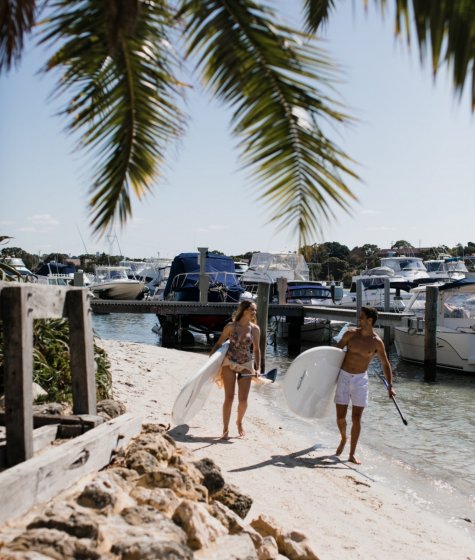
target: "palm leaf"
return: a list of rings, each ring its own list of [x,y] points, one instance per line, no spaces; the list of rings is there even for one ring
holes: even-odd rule
[[[322,220],[332,215],[332,203],[348,211],[348,200],[356,198],[343,181],[342,175],[357,177],[349,167],[349,158],[324,134],[323,127],[347,122],[348,118],[321,90],[317,89],[317,84],[330,86],[335,78],[335,69],[323,52],[310,37],[276,23],[276,18],[273,12],[249,0],[206,0],[190,0],[183,3],[181,15],[185,16],[188,22],[184,32],[188,56],[197,57],[197,67],[211,92],[233,108],[233,131],[241,138],[240,147],[244,163],[264,191],[261,197],[269,204],[274,220],[284,227],[290,226],[298,233],[301,246],[311,235],[320,231]]]
[[[395,31],[397,35],[405,33],[408,43],[411,41],[412,29],[415,29],[417,43],[422,61],[430,54],[432,69],[435,77],[444,62],[451,68],[452,80],[456,92],[461,95],[466,81],[471,80],[471,96],[472,110],[475,109],[475,2],[471,0],[394,0],[395,10]],[[305,15],[308,29],[313,32],[317,31],[321,23],[327,21],[330,13],[334,6],[334,0],[304,0]],[[389,0],[375,0],[383,12]],[[367,6],[368,0],[362,0],[363,4]]]
[[[123,225],[131,214],[131,191],[140,199],[163,172],[165,147],[182,132],[183,116],[175,103],[179,85],[172,72],[174,57],[167,34],[170,23],[170,16],[165,3],[140,0],[133,2],[121,2],[97,0],[58,0],[52,3],[52,15],[43,23],[42,42],[48,44],[59,44],[59,48],[46,64],[45,71],[60,67],[62,73],[57,90],[58,96],[67,93],[72,97],[63,112],[69,118],[68,129],[73,132],[82,130],[81,146],[97,154],[94,169],[95,180],[91,188],[90,206],[92,214],[91,224],[96,233],[104,233],[117,218]]]
[[[19,60],[23,49],[24,37],[27,33],[31,31],[35,21],[36,11],[36,0],[1,0],[0,5],[0,71],[4,68],[10,69],[13,63]]]

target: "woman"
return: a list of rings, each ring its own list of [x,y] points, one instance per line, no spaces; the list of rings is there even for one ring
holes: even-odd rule
[[[222,439],[229,439],[229,424],[235,391],[236,382],[238,387],[238,400],[237,425],[239,436],[244,438],[243,418],[246,411],[251,379],[259,380],[260,366],[260,329],[255,322],[257,309],[255,302],[251,301],[241,301],[234,315],[233,321],[225,326],[221,335],[211,351],[210,355],[214,353],[228,338],[230,343],[229,348],[224,359],[218,383],[224,386],[225,397],[223,405],[223,432]],[[242,376],[243,373],[251,376]]]

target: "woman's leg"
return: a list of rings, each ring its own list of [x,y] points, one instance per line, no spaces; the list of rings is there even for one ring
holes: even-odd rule
[[[241,378],[238,382],[238,396],[239,404],[238,402],[237,422],[238,432],[241,438],[245,436],[245,432],[242,424],[245,413],[247,409],[248,397],[250,389],[251,383],[251,378]]]
[[[222,367],[222,376],[225,396],[222,410],[223,420],[223,439],[227,439],[229,434],[229,424],[231,413],[235,390],[236,378],[236,374],[228,367]]]

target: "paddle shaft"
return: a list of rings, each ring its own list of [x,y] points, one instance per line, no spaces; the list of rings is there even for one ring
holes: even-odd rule
[[[396,398],[392,395],[391,394],[391,398],[394,403],[404,425],[408,425],[407,421],[403,415],[401,410],[397,402]],[[384,376],[380,375],[377,371],[376,373],[378,376],[383,382],[387,389],[389,390],[388,384],[387,381]]]

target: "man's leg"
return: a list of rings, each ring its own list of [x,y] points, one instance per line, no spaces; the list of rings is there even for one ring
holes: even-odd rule
[[[352,406],[352,422],[351,435],[350,450],[349,461],[350,461],[356,464],[360,464],[360,460],[356,459],[355,454],[356,448],[361,430],[361,420],[364,409],[364,407]]]
[[[339,456],[342,452],[345,446],[347,439],[346,432],[347,426],[346,417],[348,405],[336,404],[336,413],[337,425],[341,436],[341,440],[339,445],[336,451],[336,455]]]

